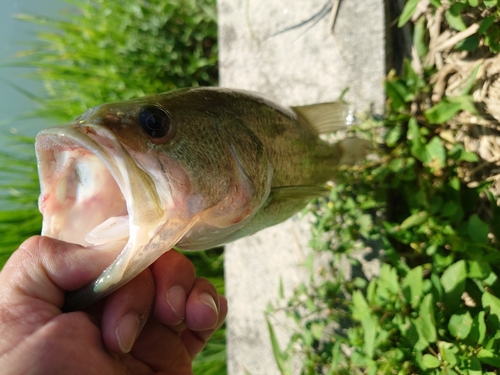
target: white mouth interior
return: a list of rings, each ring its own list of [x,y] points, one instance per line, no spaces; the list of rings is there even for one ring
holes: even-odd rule
[[[115,159],[109,155],[103,155],[101,151],[99,157],[90,147],[86,147],[72,139],[48,135],[37,138],[37,152],[40,174],[41,194],[39,203],[43,218],[43,225],[42,234],[69,242],[87,246],[119,243],[123,248],[123,241],[128,241],[130,230],[129,210],[124,192],[127,186],[119,186],[116,178],[102,159],[108,164],[113,163],[115,174],[119,169]],[[88,145],[92,146],[92,141],[87,138]]]

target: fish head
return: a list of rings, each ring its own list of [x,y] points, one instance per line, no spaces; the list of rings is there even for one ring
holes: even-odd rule
[[[103,297],[130,280],[156,260],[159,256],[174,246],[188,250],[206,249],[221,244],[229,234],[245,225],[263,204],[269,192],[272,172],[260,141],[238,119],[237,112],[228,107],[227,96],[216,90],[188,89],[117,103],[104,104],[90,109],[68,125],[43,130],[36,138],[36,149],[41,189],[39,208],[43,215],[42,234],[88,247],[112,249],[117,252],[117,258],[92,285],[94,299]]]

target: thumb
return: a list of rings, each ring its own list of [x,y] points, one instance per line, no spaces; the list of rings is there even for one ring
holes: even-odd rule
[[[113,260],[117,252],[85,248],[79,245],[68,243],[48,237],[36,236],[28,239],[12,255],[0,273],[0,296],[7,298],[11,301],[23,296],[39,299],[58,307],[63,305],[65,291],[78,289],[97,277]]]

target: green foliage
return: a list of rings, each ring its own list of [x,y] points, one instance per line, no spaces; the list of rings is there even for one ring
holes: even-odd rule
[[[32,139],[11,135],[13,143],[10,149],[0,151],[0,234],[0,268],[4,264],[12,252],[17,249],[20,243],[30,236],[40,233],[41,223],[41,215],[38,210],[37,201],[39,193],[39,187]]]
[[[463,31],[476,22],[479,26],[478,31],[456,45],[456,49],[468,51],[474,51],[480,49],[480,38],[492,53],[500,53],[500,18],[499,5],[497,0],[450,0],[444,15],[448,28],[458,31]],[[398,20],[398,26],[401,27],[410,21],[417,8],[419,0],[408,0]],[[444,3],[440,0],[431,0],[429,4],[435,8],[441,7]],[[418,50],[418,38],[416,44]],[[418,29],[418,22],[416,26]]]
[[[92,106],[106,102],[117,101],[163,92],[182,87],[215,85],[218,79],[217,60],[217,34],[215,0],[143,0],[139,1],[119,0],[78,0],[72,3],[78,8],[78,13],[66,15],[63,19],[51,19],[25,14],[18,15],[19,19],[44,26],[49,29],[38,34],[39,40],[29,51],[25,51],[16,65],[36,68],[32,78],[43,80],[48,96],[43,102],[43,107],[36,115],[46,115],[61,121],[68,121]]]
[[[217,34],[215,0],[78,0],[71,3],[78,11],[64,14],[61,19],[48,19],[31,15],[19,15],[19,19],[43,26],[43,30],[38,33],[39,40],[30,50],[23,53],[15,65],[35,68],[31,78],[43,80],[46,90],[47,97],[37,99],[41,108],[33,115],[50,117],[56,123],[67,121],[79,115],[89,107],[106,102],[125,100],[135,97],[163,92],[182,87],[217,85]],[[40,233],[41,217],[37,207],[39,187],[32,139],[13,137],[10,150],[0,152],[0,267],[26,237]],[[225,329],[220,329],[195,361],[193,370],[198,374],[226,374]],[[187,254],[195,265],[198,275],[205,277],[215,284],[220,294],[224,291],[222,249],[214,249],[206,252]]]
[[[318,251],[331,254],[330,264],[312,273],[310,283],[299,287],[284,308],[297,327],[287,348],[274,347],[275,356],[281,359],[280,368],[287,368],[297,353],[303,360],[301,374],[492,374],[500,372],[500,292],[499,211],[496,199],[488,189],[489,182],[470,184],[463,180],[464,173],[480,160],[477,154],[466,151],[464,144],[449,136],[453,129],[448,122],[462,112],[477,114],[475,104],[469,93],[478,70],[474,70],[461,95],[446,97],[434,104],[429,100],[434,87],[431,78],[436,71],[431,65],[418,74],[407,61],[400,77],[390,73],[386,80],[387,110],[383,120],[367,119],[357,131],[376,145],[378,156],[362,165],[341,170],[337,180],[342,181],[332,189],[329,199],[317,201],[311,208],[314,219],[311,245]],[[498,4],[492,1],[450,1],[444,18],[452,29],[463,30],[471,19],[462,12],[478,12],[477,6],[485,17],[478,32],[481,43],[495,50],[486,38],[494,38],[493,24],[498,24]],[[364,274],[359,259],[360,250],[366,259],[380,258],[380,274],[370,279]],[[409,21],[419,2],[408,0],[399,25]],[[354,277],[346,277],[346,261],[352,266]],[[426,33],[419,27],[416,19],[415,33]],[[439,1],[430,1],[433,6],[441,5]],[[423,56],[427,48],[422,45]]]

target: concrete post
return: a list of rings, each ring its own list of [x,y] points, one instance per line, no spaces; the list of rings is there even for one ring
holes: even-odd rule
[[[371,104],[378,113],[382,111],[384,100],[383,81],[386,71],[384,0],[342,0],[340,4],[332,33],[330,26],[332,4],[337,4],[337,0],[218,0],[220,59],[220,86],[257,91],[284,105],[297,105],[337,100],[344,89],[349,88],[346,99],[358,111],[365,111]],[[264,313],[268,304],[278,299],[280,279],[288,296],[300,282],[307,280],[307,272],[300,266],[310,251],[308,247],[310,232],[307,221],[294,216],[287,221],[226,246],[225,264],[226,276],[226,293],[229,301],[228,332],[228,374],[270,375],[279,373],[273,355]],[[283,345],[287,342],[290,332],[283,328],[277,333]]]

